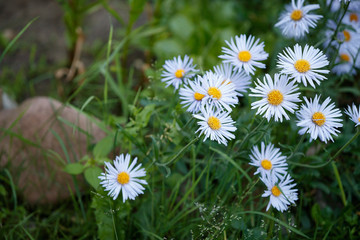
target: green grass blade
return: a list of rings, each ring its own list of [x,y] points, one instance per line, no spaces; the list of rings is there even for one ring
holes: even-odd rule
[[[39,18],[40,17],[37,17],[33,19],[15,36],[15,37],[7,46],[2,54],[1,53],[0,59],[0,63],[1,63],[5,55],[9,50],[15,43],[22,34],[29,28],[31,24]]]
[[[308,236],[291,226],[284,222],[272,216],[261,212],[253,211],[246,211],[242,212],[238,212],[238,214],[242,215],[249,214],[254,214],[258,215],[263,216],[271,220],[272,220],[282,226],[299,235],[308,239],[311,239]]]
[[[221,151],[217,149],[210,147],[211,150],[219,154],[227,160],[236,168],[246,177],[249,182],[251,182],[251,179],[247,173],[231,158]]]
[[[17,206],[17,197],[15,187],[15,185],[13,181],[12,177],[10,173],[6,168],[5,170],[4,170],[9,179],[10,184],[12,193],[14,200],[14,210],[16,210]]]

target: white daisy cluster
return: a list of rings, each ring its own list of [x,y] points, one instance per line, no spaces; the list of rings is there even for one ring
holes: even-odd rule
[[[307,45],[303,48],[297,43],[293,49],[289,47],[279,54],[277,65],[280,70],[280,74],[275,74],[273,79],[267,73],[262,83],[259,79],[255,88],[250,89],[252,93],[250,96],[261,97],[261,100],[252,103],[252,108],[257,108],[257,114],[263,115],[268,121],[273,117],[277,121],[282,122],[284,117],[288,121],[290,118],[286,111],[293,113],[298,108],[297,103],[300,102],[298,88],[295,82],[302,83],[306,86],[308,84],[314,88],[327,78],[324,74],[326,74],[330,71],[324,68],[330,63],[321,50]],[[339,132],[338,128],[342,126],[340,117],[341,113],[339,109],[335,108],[334,102],[330,104],[330,98],[327,98],[323,104],[319,103],[320,96],[315,96],[315,100],[304,97],[305,102],[296,113],[297,119],[297,126],[300,127],[299,134],[302,135],[306,133],[310,133],[310,141],[314,140],[318,138],[325,143],[329,140],[333,141],[332,135],[336,136]]]
[[[176,88],[180,88],[179,93],[182,105],[187,108],[187,111],[193,113],[193,116],[199,120],[198,125],[200,126],[197,132],[205,135],[204,141],[208,138],[215,140],[220,144],[227,145],[228,140],[234,139],[235,135],[232,133],[236,130],[235,123],[230,116],[232,109],[238,102],[238,97],[242,96],[250,86],[251,82],[251,77],[255,72],[256,68],[265,68],[265,64],[260,62],[267,59],[268,55],[264,50],[264,43],[252,36],[247,36],[243,34],[225,42],[229,48],[223,47],[222,50],[224,54],[219,56],[223,60],[223,64],[217,66],[201,75],[191,74],[196,72],[195,67],[187,56],[182,60],[180,56],[176,57],[172,60],[167,60],[164,65],[164,71],[162,75],[162,81],[167,83],[167,86],[172,85]]]
[[[324,47],[330,50],[326,53],[330,56],[336,56],[335,65],[332,69],[332,71],[339,76],[345,74],[356,75],[356,70],[360,68],[360,58],[359,54],[360,50],[360,23],[359,19],[360,15],[360,1],[353,1],[349,3],[348,8],[340,22],[340,19],[336,20],[341,25],[338,27],[334,20],[328,20],[327,24],[327,28],[325,32],[325,36],[327,40],[324,43]],[[337,1],[333,1],[332,6],[333,11],[339,11],[340,5]]]
[[[279,27],[283,34],[283,35],[289,38],[293,38],[298,39],[302,38],[309,33],[309,28],[315,28],[318,20],[323,17],[320,15],[316,15],[309,12],[320,8],[319,4],[314,4],[304,5],[304,0],[292,0],[290,4],[285,7],[285,11],[280,16],[278,23],[275,24],[275,27]]]
[[[307,45],[303,48],[297,44],[292,48],[286,48],[283,52],[278,55],[278,61],[277,65],[280,69],[280,74],[275,74],[273,79],[269,74],[265,75],[263,82],[259,80],[255,84],[255,88],[250,88],[251,92],[250,96],[260,97],[261,99],[252,103],[251,107],[257,109],[257,114],[262,115],[269,121],[273,116],[275,121],[283,122],[283,119],[289,120],[290,118],[287,112],[294,113],[298,107],[297,103],[301,101],[299,97],[300,93],[296,83],[302,83],[306,86],[309,85],[315,88],[315,83],[319,85],[321,81],[327,78],[323,75],[328,73],[330,70],[324,69],[329,63],[325,55],[318,49]],[[336,135],[340,131],[336,129],[342,126],[340,117],[341,115],[340,110],[336,109],[333,103],[329,105],[330,97],[322,104],[319,103],[319,97],[315,96],[315,100],[304,98],[306,103],[301,105],[301,109],[296,112],[297,120],[297,126],[301,127],[298,134],[310,133],[310,141],[318,138],[326,143],[329,140],[333,141],[332,135]]]
[[[327,78],[329,61],[321,50],[309,45],[301,46],[297,43],[293,48],[288,47],[278,55],[277,67],[281,70],[273,75],[265,74],[262,82],[258,78],[254,88],[250,88],[251,76],[255,74],[256,68],[265,68],[263,61],[268,58],[268,54],[264,50],[265,44],[253,36],[247,36],[243,34],[226,41],[227,47],[222,47],[222,53],[219,57],[224,63],[200,75],[191,58],[186,55],[184,57],[178,56],[165,62],[161,80],[168,86],[172,85],[179,92],[181,103],[198,121],[199,127],[196,132],[204,136],[204,141],[209,138],[221,144],[227,145],[228,141],[235,138],[235,123],[230,115],[232,110],[249,87],[251,92],[249,96],[261,98],[251,104],[252,109],[257,109],[256,114],[261,115],[269,121],[272,117],[276,121],[290,120],[289,113],[293,114],[298,108],[298,103],[301,102],[298,83],[302,83],[305,87],[309,85],[314,88]],[[298,190],[294,188],[296,184],[289,174],[286,158],[272,143],[266,145],[263,141],[260,147],[254,146],[251,151],[249,164],[258,168],[254,174],[259,174],[262,182],[267,186],[261,197],[270,197],[266,210],[272,206],[282,212],[287,210],[298,198]],[[333,137],[341,132],[337,129],[342,127],[341,112],[328,96],[321,104],[319,95],[315,95],[315,99],[303,97],[304,101],[296,115],[300,135],[310,133],[310,141],[319,139],[324,142],[334,141]],[[129,154],[117,156],[113,164],[105,162],[105,173],[99,175],[100,183],[114,200],[122,193],[123,203],[128,199],[134,200],[139,194],[144,194],[146,182],[142,177],[146,176],[145,169],[140,164],[136,166],[137,158],[131,163]],[[351,26],[339,32],[336,41],[326,40],[325,44],[338,49],[338,57],[336,66],[331,70],[340,75],[345,72],[355,73],[355,69],[360,67],[360,62],[357,58],[360,50],[360,28],[359,15],[360,5],[352,4],[350,10],[343,19],[344,26]],[[292,0],[292,4],[287,6],[279,21],[275,26],[280,28],[285,36],[297,38],[304,37],[322,16],[310,14],[310,11],[320,8],[318,4],[304,5],[304,0]],[[356,127],[360,125],[360,107],[353,105],[347,108],[345,112],[355,124]],[[337,28],[335,23],[329,21],[327,34],[329,38]]]
[[[266,189],[262,197],[270,197],[270,199],[266,209],[267,212],[271,206],[282,212],[287,210],[290,205],[295,203],[298,198],[297,193],[297,189],[292,189],[296,185],[291,178],[287,171],[288,164],[286,162],[286,157],[282,155],[279,148],[274,148],[274,145],[270,143],[266,146],[262,141],[260,151],[258,146],[254,146],[251,151],[251,155],[249,156],[251,160],[250,165],[257,167],[257,171],[253,174],[260,174],[260,178],[262,182],[266,185]]]

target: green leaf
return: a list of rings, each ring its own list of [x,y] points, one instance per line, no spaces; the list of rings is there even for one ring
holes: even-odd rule
[[[316,223],[317,225],[321,225],[323,221],[323,219],[321,215],[321,212],[319,204],[315,203],[311,209],[311,215],[313,219]]]
[[[129,1],[130,7],[130,11],[129,24],[132,25],[138,18],[143,11],[145,5],[147,1],[145,0],[131,0]]]
[[[6,190],[4,186],[0,185],[0,195],[4,196],[8,195],[7,194]]]
[[[82,164],[78,163],[70,163],[68,164],[67,164],[63,170],[68,173],[72,175],[77,175],[82,173],[84,169],[84,166]]]
[[[93,150],[93,154],[95,158],[100,158],[105,157],[109,154],[113,147],[114,137],[113,135],[109,135],[107,136],[98,142],[95,146]]]
[[[360,96],[360,90],[356,89],[358,88],[350,87],[341,87],[343,88],[339,88],[338,91],[342,93],[351,93],[355,95],[356,96]]]
[[[175,35],[181,39],[186,40],[190,37],[194,30],[194,26],[193,24],[186,16],[178,14],[172,18],[171,19],[169,25],[170,29],[174,34]]]
[[[154,111],[155,107],[154,103],[149,105],[145,106],[143,110],[137,115],[136,116],[136,124],[141,127],[146,127],[150,119],[150,118]]]
[[[160,56],[164,58],[169,58],[183,53],[184,51],[184,47],[180,42],[173,39],[163,39],[165,40],[160,40],[155,43],[154,48],[154,52],[155,52]]]
[[[122,203],[122,201],[114,201],[106,196],[107,192],[105,193],[103,189],[99,187],[98,194],[94,195],[93,200],[91,206],[94,210],[98,231],[98,239],[103,240],[113,240],[129,239],[125,237],[125,231],[128,230],[127,226],[128,221],[125,221],[130,213],[131,208],[129,203]]]
[[[91,206],[94,210],[98,230],[97,231],[98,235],[98,239],[105,240],[103,239],[110,240],[115,240],[116,238],[114,232],[113,226],[113,222],[111,216],[111,210],[109,204],[110,203],[103,198],[101,198],[100,198],[96,196],[93,198],[92,206]]]
[[[97,177],[101,175],[102,171],[103,172],[101,168],[95,166],[93,167],[92,167],[85,169],[84,174],[86,180],[90,185],[96,189],[97,189],[100,183],[100,179]]]
[[[10,42],[2,53],[0,57],[0,64],[3,59],[5,55],[9,50],[15,43],[18,39],[30,26],[34,21],[38,19],[38,17],[37,17],[33,19],[16,35],[14,39]]]

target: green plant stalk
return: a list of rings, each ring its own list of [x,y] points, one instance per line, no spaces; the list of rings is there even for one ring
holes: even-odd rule
[[[249,182],[247,186],[246,192],[242,194],[241,199],[240,197],[239,203],[241,203],[244,198],[248,196],[250,192],[257,183],[259,182],[260,178],[256,178],[258,179],[255,181]]]
[[[197,141],[199,140],[199,137],[197,137],[191,141],[176,154],[172,159],[165,163],[156,163],[157,166],[166,166],[178,159],[185,150]]]
[[[6,47],[5,49],[0,56],[0,64],[3,59],[5,55],[15,43],[21,36],[30,26],[33,22],[37,20],[40,17],[35,17],[16,35]]]
[[[287,159],[289,160],[290,159],[294,156],[298,149],[301,143],[304,141],[306,133],[304,133],[299,141],[291,154]]]
[[[341,199],[345,207],[347,204],[347,202],[345,194],[342,183],[339,173],[339,172],[336,165],[334,161],[331,162],[332,166],[337,182],[339,186]]]
[[[269,121],[267,126],[264,130],[263,132],[262,130],[260,137],[256,140],[254,144],[256,144],[261,140],[262,140],[264,136],[269,129],[271,129],[272,126],[274,121],[273,122],[273,118],[271,118],[270,121]]]
[[[349,2],[345,4],[345,8],[343,13],[339,20],[336,28],[331,38],[331,40],[336,39],[335,38],[337,34],[341,23],[346,13],[349,6],[350,2]],[[327,51],[331,44],[331,41],[330,41],[328,45],[325,49],[324,52],[328,52]]]
[[[330,159],[333,159],[337,157],[343,150],[357,138],[360,134],[360,127],[357,128],[357,132],[346,144],[345,143],[343,147],[339,149],[337,153],[335,153],[335,155]]]
[[[108,106],[107,107],[108,101],[108,74],[105,75],[104,92],[104,111],[105,119],[108,119],[108,110],[107,112]],[[109,37],[107,49],[107,59],[109,59],[111,51],[112,41],[113,31],[113,27],[114,26],[110,25]],[[108,63],[107,61],[106,68],[108,68],[109,61]]]
[[[335,159],[343,150],[357,138],[360,134],[360,129],[358,126],[357,131],[357,133],[346,143],[333,155],[335,156],[330,157],[328,161],[324,163],[316,165],[303,164],[294,162],[291,162],[292,164],[303,167],[314,168],[319,168],[323,167],[327,165]]]
[[[113,227],[116,240],[120,239],[118,237],[118,232],[117,228],[118,229],[116,225],[116,218],[114,216],[114,212],[116,208],[116,201],[111,201],[109,197],[110,212],[111,212]]]
[[[241,211],[236,213],[236,214],[241,215],[248,215],[246,214],[259,215],[265,217],[269,219],[271,219],[278,224],[295,233],[305,238],[310,239],[309,237],[300,231],[284,222],[268,214],[256,211]]]
[[[192,176],[192,185],[195,185],[196,179],[196,155],[195,146],[193,145],[191,146],[192,160],[192,167],[194,170]],[[192,201],[194,201],[195,195],[194,190],[192,193]]]
[[[78,200],[82,215],[85,220],[86,220],[86,215],[85,210],[82,199],[81,200],[81,195],[79,187],[78,182],[75,176],[72,175],[72,179],[74,184],[75,190]],[[71,163],[70,157],[66,147],[60,136],[54,131],[51,128],[50,131],[55,137],[58,141],[62,149],[68,164]],[[74,155],[77,163],[78,161],[78,159],[76,157],[76,155]],[[62,129],[64,129],[62,125]],[[68,137],[67,135],[66,137]]]
[[[15,185],[12,178],[11,173],[7,170],[9,169],[6,169],[4,170],[8,178],[9,178],[9,182],[11,187],[12,194],[14,201],[14,211],[16,211],[17,207],[17,198]]]
[[[246,134],[244,138],[239,147],[239,149],[243,149],[242,148],[244,144],[251,135],[255,132],[262,126],[265,121],[265,118],[263,118],[257,126],[250,132]]]
[[[268,230],[267,239],[271,239],[273,235],[274,227],[274,220],[270,218],[268,219],[269,221],[269,226]],[[269,215],[273,216],[273,212],[271,208],[269,214]]]

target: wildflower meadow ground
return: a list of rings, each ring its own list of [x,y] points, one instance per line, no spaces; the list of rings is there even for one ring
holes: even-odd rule
[[[79,43],[80,11],[84,16],[100,8],[111,18],[107,40],[91,46],[93,56],[81,72],[79,67],[69,78],[50,80],[57,83],[48,89],[52,96],[86,114],[104,130],[106,136],[97,142],[87,144],[87,153],[74,162],[66,161],[75,152],[56,136],[66,157],[45,149],[49,158],[60,158],[61,171],[71,175],[76,187],[74,191],[65,187],[62,191],[71,191],[69,198],[51,205],[28,204],[16,184],[11,167],[11,159],[5,154],[0,156],[10,160],[1,171],[0,194],[0,234],[7,239],[163,239],[360,239],[360,141],[358,137],[360,133],[360,1],[327,0],[317,1],[294,0],[274,1],[150,1],[136,0],[123,3],[128,12],[128,19],[120,14],[116,3],[109,1],[83,1],[76,8],[68,1],[58,1],[63,8],[67,32],[73,59],[78,59]],[[12,83],[14,76],[6,67],[6,58],[16,52],[23,36],[39,19],[33,19],[13,39],[4,38],[0,63],[4,74],[0,77],[1,87],[20,98],[29,94]],[[2,128],[2,134],[26,140],[26,136],[12,133],[16,121],[8,128]],[[30,81],[26,71],[18,73],[18,84],[25,86]],[[73,128],[73,135],[84,130],[76,128],[74,123],[59,119]],[[35,80],[33,91],[35,96],[38,84]],[[146,18],[141,24],[135,25],[142,17]],[[70,62],[70,72],[74,64],[74,60]]]

